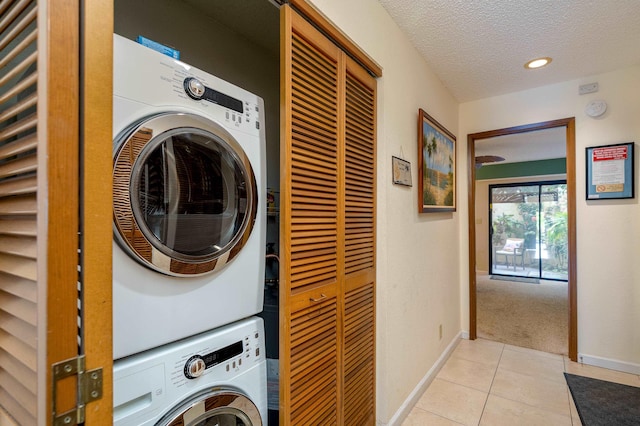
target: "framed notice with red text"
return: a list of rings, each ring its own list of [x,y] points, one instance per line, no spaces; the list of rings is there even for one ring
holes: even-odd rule
[[[614,199],[634,198],[634,142],[633,142],[586,148],[586,196],[587,200]]]

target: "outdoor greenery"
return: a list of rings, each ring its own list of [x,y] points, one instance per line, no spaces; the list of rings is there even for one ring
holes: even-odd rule
[[[518,203],[518,211],[522,219],[522,223],[524,243],[525,248],[531,249],[536,247],[536,237],[538,233],[538,223],[537,219],[538,209],[538,203],[525,203]]]
[[[516,219],[513,214],[505,213],[504,212],[493,218],[493,235],[492,240],[494,246],[501,246],[505,244],[507,238],[517,236],[518,234],[517,230],[521,227],[520,221]]]
[[[552,252],[555,259],[555,268],[558,270],[566,270],[568,257],[568,241],[567,234],[568,230],[567,225],[567,212],[557,211],[547,220],[547,248]]]
[[[542,257],[544,271],[566,274],[568,263],[568,216],[566,206],[566,185],[559,184],[546,186],[546,191],[540,194],[534,193],[520,192],[521,187],[513,187],[495,188],[492,197],[492,243],[494,247],[502,247],[505,243],[507,238],[524,238],[524,248],[541,250],[538,254]],[[521,194],[522,198],[517,197]]]

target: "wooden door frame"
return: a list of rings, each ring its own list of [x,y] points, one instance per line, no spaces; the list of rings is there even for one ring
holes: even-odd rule
[[[112,219],[111,173],[112,167],[112,70],[113,2],[109,0],[70,2],[62,0],[49,1],[40,3],[39,24],[43,35],[40,39],[41,60],[38,69],[46,79],[38,90],[44,90],[42,105],[44,149],[37,149],[47,175],[42,181],[42,200],[37,213],[46,221],[47,233],[42,239],[47,258],[43,276],[46,288],[46,310],[42,315],[45,335],[38,355],[44,379],[38,394],[38,424],[52,424],[53,378],[49,371],[53,363],[84,355],[86,370],[102,368],[102,397],[86,407],[85,422],[92,425],[112,425],[112,391],[112,281],[111,277]],[[77,404],[76,383],[71,376],[56,386],[58,415]],[[78,339],[78,290],[75,284],[80,278],[82,283],[82,343],[80,349]],[[78,260],[82,266],[79,278]]]
[[[83,321],[83,347],[87,370],[102,368],[103,377],[102,398],[91,403],[86,410],[85,425],[112,425],[113,397],[112,306],[112,165],[113,35],[113,0],[92,0],[85,1],[80,9],[81,33],[80,91],[82,99],[80,113],[81,177],[82,270],[84,316]]]
[[[564,127],[566,131],[566,170],[567,192],[568,226],[568,289],[569,307],[568,350],[569,358],[573,361],[577,361],[577,290],[576,227],[576,165],[575,142],[575,117],[561,119],[470,134],[467,138],[468,197],[469,253],[468,273],[469,277],[469,339],[473,340],[477,338],[476,308],[477,304],[476,295],[476,265],[475,188],[475,142],[482,139],[529,132],[539,130]]]
[[[79,6],[70,1],[38,1],[38,145],[37,149],[38,165],[37,213],[38,229],[38,331],[39,343],[37,347],[38,366],[37,425],[53,425],[53,408],[59,413],[72,409],[76,404],[75,383],[71,377],[54,384],[51,372],[54,363],[77,357],[78,353],[78,293],[76,284],[78,276],[79,177],[79,62],[78,52],[80,41]]]

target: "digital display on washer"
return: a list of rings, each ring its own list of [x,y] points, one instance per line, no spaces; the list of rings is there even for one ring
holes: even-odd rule
[[[212,353],[201,355],[207,369],[225,361],[238,355],[242,354],[243,350],[243,345],[241,340],[235,343],[213,352]]]
[[[212,102],[236,111],[242,114],[243,112],[243,103],[239,100],[225,94],[212,89],[206,86],[202,99]]]

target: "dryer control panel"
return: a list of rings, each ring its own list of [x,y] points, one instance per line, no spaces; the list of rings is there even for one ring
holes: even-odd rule
[[[235,111],[241,114],[244,112],[242,101],[206,86],[199,80],[194,77],[189,77],[184,80],[184,88],[187,95],[196,100],[205,100],[225,107]]]
[[[121,359],[114,361],[114,426],[153,426],[167,411],[193,396],[213,387],[228,388],[242,391],[260,410],[266,417],[266,360],[264,348],[264,326],[261,318],[252,317],[183,340]]]
[[[175,106],[196,110],[206,116],[232,129],[260,137],[264,127],[264,101],[259,96],[197,68],[179,61],[120,36],[114,34],[114,96],[157,107],[166,106],[167,110],[173,110]]]

